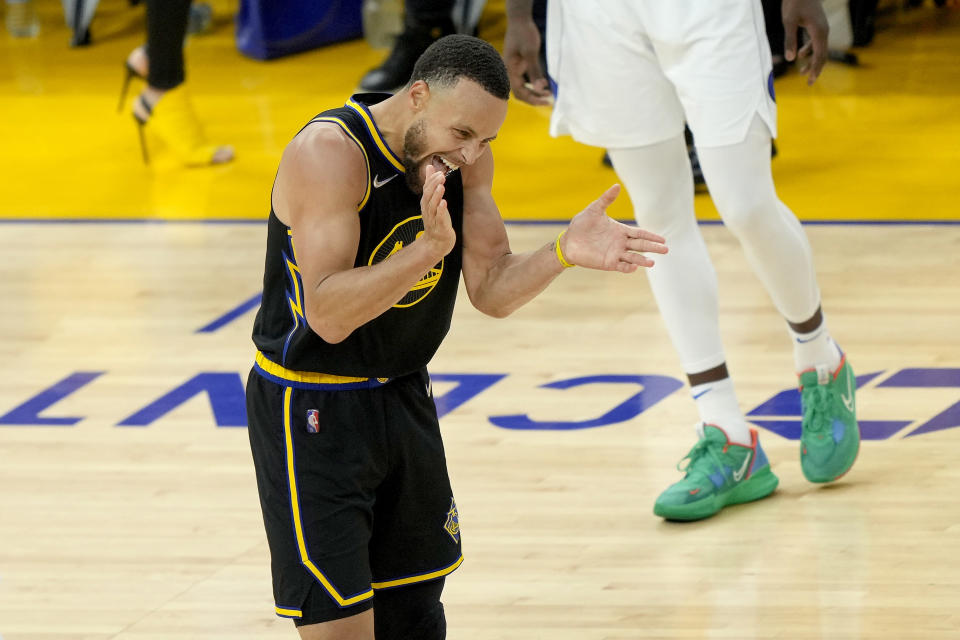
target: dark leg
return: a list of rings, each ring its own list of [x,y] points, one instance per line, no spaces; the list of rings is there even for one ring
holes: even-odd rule
[[[191,0],[147,0],[147,48],[149,59],[148,84],[152,87],[165,91],[175,88],[185,81],[185,72],[183,47],[188,21]]]
[[[375,637],[379,640],[443,640],[446,636],[446,623],[440,598],[444,585],[444,578],[419,584],[377,591],[374,600]]]
[[[818,308],[810,318],[802,322],[797,323],[789,322],[788,323],[791,329],[798,334],[808,334],[813,332],[820,327],[823,322],[821,307],[819,305]]]
[[[360,81],[360,86],[364,91],[379,92],[391,92],[406,84],[410,77],[417,59],[431,44],[442,36],[454,33],[452,14],[453,1],[449,0],[407,0],[406,5],[406,12],[403,31],[398,37],[390,54],[382,65],[368,72]]]
[[[692,387],[729,378],[729,374],[725,363],[708,370],[691,374],[687,374],[689,385]]]
[[[406,25],[412,25],[428,27],[433,27],[445,25],[447,21],[451,19],[453,4],[452,0],[407,0],[405,7],[406,14],[405,21]]]
[[[762,5],[764,13],[766,32],[772,56],[783,56],[784,52],[784,29],[782,19],[782,9],[780,0],[762,0]]]

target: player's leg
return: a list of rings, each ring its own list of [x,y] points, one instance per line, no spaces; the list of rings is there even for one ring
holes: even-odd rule
[[[802,469],[809,480],[819,482],[834,480],[848,471],[855,460],[859,447],[859,434],[855,414],[855,379],[851,367],[832,338],[824,320],[810,245],[802,226],[789,208],[777,198],[769,163],[770,132],[760,117],[755,117],[743,141],[737,144],[700,148],[701,165],[713,199],[726,225],[738,238],[752,267],[786,321],[793,342],[795,365],[803,392],[804,415],[801,454]]]
[[[374,621],[377,640],[443,640],[446,636],[446,623],[443,606],[440,599],[444,586],[445,578],[375,592]]]
[[[462,557],[459,517],[449,480],[441,435],[429,378],[425,370],[391,381],[384,390],[388,391],[383,407],[388,418],[385,437],[390,453],[387,474],[377,493],[374,511],[373,532],[369,547],[375,593],[374,612],[377,640],[442,640],[445,636],[446,622],[440,598],[444,584],[444,578],[461,565]]]
[[[687,478],[692,485],[676,485],[659,498],[654,511],[666,517],[689,519],[710,516],[730,500],[756,499],[773,491],[769,483],[738,496],[732,490],[751,476],[745,472],[736,480],[732,472],[763,457],[757,455],[753,437],[739,407],[727,372],[718,326],[716,276],[694,216],[692,176],[683,135],[684,114],[675,89],[661,70],[659,56],[645,23],[646,3],[608,2],[600,13],[589,3],[566,2],[548,3],[548,67],[559,88],[551,123],[551,134],[568,133],[581,142],[608,148],[614,167],[633,200],[639,225],[666,237],[671,250],[647,273],[663,318],[692,386],[702,423],[720,425],[731,440],[722,455],[735,454],[723,483],[700,487],[706,476],[693,464]],[[700,441],[706,441],[701,423]]]
[[[771,493],[778,484],[754,432],[746,424],[725,365],[725,358],[719,331],[717,278],[694,215],[692,176],[682,129],[669,141],[634,149],[610,149],[611,160],[633,203],[638,225],[665,236],[671,252],[659,257],[655,266],[646,273],[668,332],[679,355],[701,417],[697,428],[698,442],[688,455],[689,462],[684,478],[670,487],[657,498],[654,512],[669,519],[694,520],[713,515],[726,505],[759,499]]]
[[[804,391],[804,414],[801,453],[804,472],[811,481],[828,481],[841,475],[853,464],[859,445],[853,394],[854,377],[823,324],[818,291],[808,242],[797,220],[775,195],[769,165],[771,135],[775,135],[776,117],[769,50],[766,46],[762,11],[758,1],[720,0],[680,14],[678,5],[657,5],[651,12],[651,31],[663,71],[676,88],[698,147],[702,171],[724,221],[743,243],[748,258],[793,332],[796,364]]]
[[[293,619],[304,638],[330,638],[373,639],[373,592],[369,553],[375,493],[384,476],[386,449],[382,442],[382,421],[377,414],[380,403],[370,396],[380,389],[325,391],[297,388],[275,383],[252,371],[247,384],[248,429],[263,517],[270,551],[276,615]]]
[[[853,374],[823,323],[819,295],[809,243],[795,215],[777,198],[770,169],[771,136],[775,134],[776,116],[769,49],[766,44],[762,10],[759,1],[719,0],[680,15],[676,6],[666,4],[651,12],[655,42],[664,72],[676,88],[696,142],[701,165],[710,193],[727,227],[738,237],[752,266],[786,320],[794,339],[795,358],[805,398],[802,456],[804,472],[810,480],[826,481],[840,476],[853,464],[860,443],[853,407]]]
[[[380,639],[380,635],[374,633],[374,613],[371,608],[361,613],[352,615],[346,618],[319,623],[299,625],[297,629],[301,640],[369,640]]]

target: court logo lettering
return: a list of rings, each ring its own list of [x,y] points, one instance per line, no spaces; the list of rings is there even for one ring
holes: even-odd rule
[[[877,371],[857,376],[858,422],[864,441],[911,437],[960,427],[960,368],[905,368],[891,371]],[[578,430],[625,423],[637,417],[685,387],[679,379],[663,375],[617,375],[585,376],[553,381],[540,386],[537,395],[568,394],[575,399],[578,394],[595,395],[596,385],[622,387],[626,399],[590,418],[570,421],[569,416],[550,414],[553,402],[537,402],[536,418],[526,414],[491,415],[487,418],[495,427],[517,430]],[[146,370],[141,380],[132,379],[129,373],[123,373],[124,381],[149,390],[132,405],[141,407],[129,415],[105,417],[119,427],[148,427],[160,422],[189,403],[206,402],[213,425],[220,427],[247,427],[244,381],[236,371],[198,372],[169,390],[153,388],[154,380]],[[74,427],[89,417],[55,406],[73,395],[84,396],[87,403],[101,392],[112,398],[109,381],[104,392],[100,382],[111,377],[107,371],[75,371],[10,408],[0,407],[0,426],[55,427]],[[800,439],[802,413],[800,391],[795,387],[778,392],[747,413],[747,419],[757,426],[792,440]],[[509,376],[504,373],[435,373],[431,377],[433,383],[443,385],[442,392],[434,397],[438,416],[442,418],[491,389]],[[921,414],[885,415],[879,421],[870,414],[870,399],[879,395],[908,393],[925,399],[904,405]],[[306,413],[306,429],[313,434],[319,431],[319,411],[312,409]],[[455,503],[447,523],[452,527],[456,520]],[[200,418],[200,425],[210,425],[209,418]],[[852,387],[848,393],[850,404],[854,403]],[[113,406],[114,402],[105,400],[99,406]]]

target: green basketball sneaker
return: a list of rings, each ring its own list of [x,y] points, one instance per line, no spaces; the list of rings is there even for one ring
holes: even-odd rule
[[[804,475],[809,481],[821,483],[836,480],[851,468],[858,454],[860,441],[860,433],[856,417],[855,399],[856,381],[852,368],[844,355],[837,370],[831,373],[825,364],[803,372],[799,375],[802,398],[803,415],[801,441],[801,465]]]
[[[721,428],[714,425],[700,424],[697,428],[700,439],[678,465],[678,469],[686,472],[683,479],[666,489],[657,499],[654,508],[654,514],[670,520],[692,521],[706,518],[715,514],[728,505],[754,501],[770,495],[778,485],[778,478],[772,473],[767,457],[761,448],[756,430],[750,429],[752,443],[750,447],[729,442],[727,435]]]

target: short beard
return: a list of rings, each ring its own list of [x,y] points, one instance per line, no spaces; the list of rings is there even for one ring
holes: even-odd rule
[[[411,125],[406,132],[404,137],[403,150],[404,155],[403,162],[405,170],[405,177],[408,187],[415,193],[422,193],[422,185],[420,184],[419,171],[420,164],[413,159],[419,157],[423,149],[424,132],[425,126],[422,118]]]

